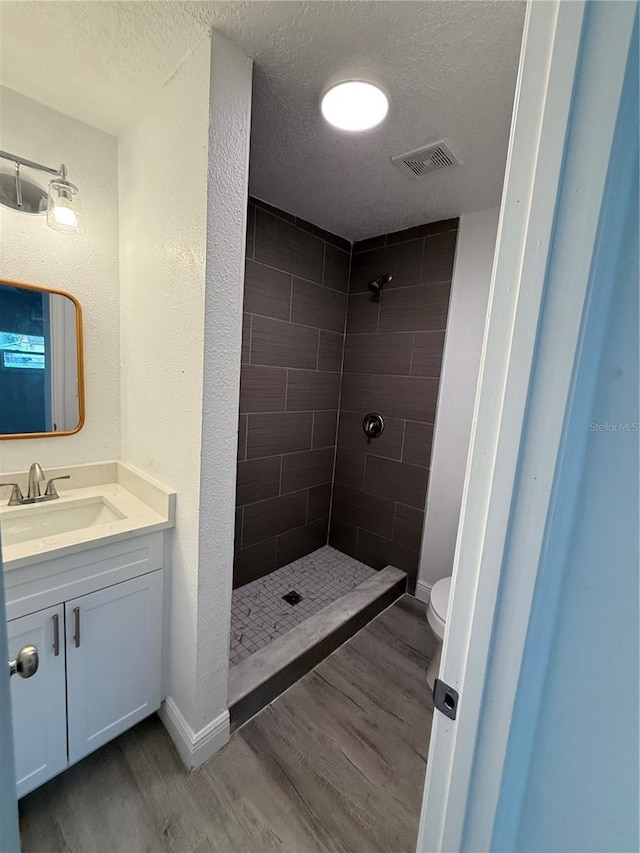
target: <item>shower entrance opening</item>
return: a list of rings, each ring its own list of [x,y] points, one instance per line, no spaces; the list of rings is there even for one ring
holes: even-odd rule
[[[353,243],[253,197],[248,206],[238,448],[236,522],[229,689],[232,726],[241,724],[406,590],[414,593],[422,539],[432,443],[458,226],[456,218]]]

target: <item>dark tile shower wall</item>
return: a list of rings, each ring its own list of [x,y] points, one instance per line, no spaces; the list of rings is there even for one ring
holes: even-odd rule
[[[247,583],[327,543],[350,262],[350,243],[252,198],[249,205],[240,404],[234,587]]]
[[[374,238],[353,245],[335,473],[329,544],[379,570],[389,563],[406,571],[412,579],[416,578],[422,534],[431,450],[457,232],[457,218]],[[372,411],[382,413],[386,426],[381,436],[368,442],[362,428],[363,416]],[[394,277],[384,288],[378,300],[371,295],[366,284],[386,272]]]

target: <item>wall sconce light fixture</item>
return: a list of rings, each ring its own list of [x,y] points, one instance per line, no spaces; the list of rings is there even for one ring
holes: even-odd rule
[[[35,214],[46,214],[48,226],[63,233],[76,234],[85,234],[83,217],[78,188],[68,180],[66,166],[63,164],[57,169],[0,150],[0,158],[14,163],[14,175],[0,174],[0,204],[15,210]],[[21,167],[42,171],[53,176],[49,184],[48,193],[36,184],[23,178],[21,172]]]

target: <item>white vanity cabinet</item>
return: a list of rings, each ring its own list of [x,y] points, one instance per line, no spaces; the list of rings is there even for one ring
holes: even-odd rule
[[[15,658],[21,648],[32,643],[38,648],[39,664],[37,672],[29,678],[10,678],[18,796],[23,796],[157,710],[162,701],[163,537],[162,531],[96,547],[30,567],[5,573],[10,654]]]
[[[27,680],[16,676],[11,679],[11,700],[18,797],[34,789],[66,768],[67,764],[67,734],[64,633],[64,605],[59,605],[7,622],[10,659],[14,659],[22,647],[31,644],[37,646],[39,657],[38,672]]]
[[[146,717],[161,705],[161,624],[162,572],[154,572],[65,603],[69,764],[74,763]]]

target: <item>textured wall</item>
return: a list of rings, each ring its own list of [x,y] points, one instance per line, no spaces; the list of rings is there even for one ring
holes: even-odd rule
[[[378,237],[354,244],[351,268],[336,461],[329,544],[378,569],[391,564],[406,571],[415,580],[418,566],[429,472],[431,446],[448,309],[458,223],[455,218]],[[382,413],[386,426],[381,436],[368,442],[362,428],[363,417],[372,410]],[[384,273],[393,274],[393,281],[386,285],[378,299],[369,292],[366,283]]]
[[[457,245],[433,445],[423,540],[419,571],[420,593],[424,596],[438,579],[451,575],[456,541],[483,339],[497,230],[499,210],[494,208],[461,216]]]
[[[206,38],[195,48],[165,87],[159,91],[143,115],[119,140],[121,325],[122,351],[122,458],[178,491],[176,528],[172,535],[170,693],[190,725],[196,727],[196,671],[198,640],[198,554],[202,409],[210,58],[210,38]]]
[[[234,586],[242,585],[326,544],[334,463],[336,427],[344,337],[350,254],[350,243],[264,203],[254,200],[250,205],[245,279],[242,369],[241,373]]]
[[[61,234],[48,227],[45,218],[25,215],[0,206],[0,231],[2,238],[0,257],[0,276],[68,290],[80,299],[84,313],[85,350],[86,424],[77,435],[47,439],[0,441],[0,471],[26,470],[35,458],[46,468],[119,458],[120,452],[120,361],[119,344],[117,138],[62,114],[6,88],[0,88],[1,125],[0,148],[55,167],[64,162],[71,178],[81,190],[87,233],[79,237]],[[46,174],[24,170],[46,189],[48,182]]]
[[[204,363],[200,497],[199,582],[198,602],[199,624],[197,655],[198,700],[197,719],[202,726],[226,710],[234,532],[234,495],[236,474],[237,419],[240,367],[244,261],[246,226],[252,71],[252,61],[215,30],[212,35],[211,85],[210,93],[208,201]]]

